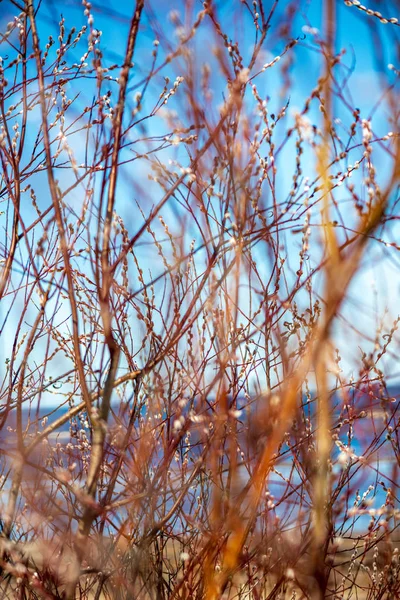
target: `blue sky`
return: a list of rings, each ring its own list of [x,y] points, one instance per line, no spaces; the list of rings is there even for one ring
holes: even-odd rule
[[[373,133],[383,136],[392,129],[390,111],[382,104],[375,110],[382,92],[381,74],[395,82],[395,74],[388,71],[388,64],[396,65],[396,44],[399,29],[390,25],[379,28],[383,31],[382,56],[371,40],[371,17],[338,1],[336,51],[345,50],[339,81],[343,81],[347,71],[350,76],[343,95],[351,105],[360,108],[360,118],[372,118]],[[362,268],[352,284],[343,312],[348,322],[337,321],[336,334],[343,358],[342,367],[350,374],[359,362],[358,345],[367,352],[374,343],[378,317],[387,309],[383,332],[387,331],[398,314],[397,300],[400,289],[397,252],[394,248],[374,244],[368,252]],[[289,100],[288,115],[302,108],[321,72],[321,61],[315,41],[321,31],[323,1],[302,2],[292,24],[291,36],[302,39],[292,51],[294,62],[290,72],[291,81],[290,92],[283,88],[280,69],[271,69],[257,79],[258,90],[269,100],[269,112],[277,113]],[[183,1],[147,3],[134,58],[135,63],[130,84],[131,95],[144,90],[142,81],[150,66],[154,40],[159,38],[157,65],[172,48],[179,44],[177,18],[193,21],[202,4],[193,2],[191,11],[186,15]],[[103,31],[101,44],[108,63],[112,62],[124,52],[133,3],[93,3],[94,26]],[[253,46],[254,33],[248,13],[240,2],[222,1],[215,3],[220,20],[226,24],[228,34],[239,43],[246,63]],[[78,27],[86,22],[80,1],[63,3],[43,1],[38,14],[39,31],[42,42],[51,34],[56,37],[60,14],[64,17],[67,32],[72,25]],[[137,195],[141,185],[156,204],[161,193],[157,185],[147,180],[148,172],[141,162],[132,164],[126,178],[120,182],[116,208],[135,231],[135,220],[132,216],[132,181]],[[274,33],[284,14],[290,7],[289,2],[280,2],[272,20],[271,35],[267,36],[260,58],[260,66],[283,52],[284,44]],[[143,102],[143,114],[156,102],[163,76],[169,76],[172,83],[181,73],[174,63],[165,68],[149,87]],[[196,60],[199,66],[207,60],[213,65],[213,49],[215,42],[207,28],[200,30],[194,49]],[[280,176],[278,185],[284,198],[290,186],[283,170],[286,164],[291,177],[295,161],[294,145],[287,145],[279,159]],[[80,104],[90,103],[92,91],[91,83],[81,80],[67,86],[69,96],[80,93]],[[157,116],[146,122],[148,136],[164,135],[166,129],[164,119]],[[379,181],[383,185],[388,176],[385,154],[378,150],[375,155]],[[334,117],[348,127],[352,114],[342,103],[334,102]],[[164,151],[165,160],[179,160],[183,164],[187,157],[182,149],[170,148]],[[156,256],[152,258],[148,247],[144,247],[143,254],[154,276],[162,267]],[[1,4],[0,20],[2,30],[13,14],[10,2]],[[319,234],[315,233],[310,251],[310,263],[319,261]],[[224,85],[220,85],[219,73],[215,69],[211,75],[215,97],[222,96]],[[167,106],[179,115],[185,110],[178,92]],[[308,171],[303,174],[313,179],[315,173],[315,157],[309,148],[305,154],[309,159]],[[386,244],[396,241],[398,227],[391,225],[384,233]],[[395,360],[385,357],[385,370],[398,379]],[[174,208],[167,205],[163,213],[164,218],[173,224],[176,214]],[[295,258],[299,241],[288,233],[287,242]],[[316,107],[309,112],[310,123],[320,124],[321,116]],[[78,139],[74,147],[78,163],[83,157],[83,146]],[[39,112],[31,113],[32,134],[39,123]],[[68,175],[60,173],[61,186],[68,187]],[[80,199],[71,194],[71,201],[79,208]],[[26,206],[27,221],[33,217],[31,207]],[[2,351],[5,358],[8,354],[7,344],[3,344]],[[393,3],[386,6],[389,12],[395,7]],[[3,317],[8,303],[3,301]],[[170,16],[175,11],[175,24]],[[12,332],[11,320],[8,326]],[[136,139],[133,131],[132,142]]]

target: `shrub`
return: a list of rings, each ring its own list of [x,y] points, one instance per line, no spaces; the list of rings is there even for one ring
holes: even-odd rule
[[[386,2],[384,15],[355,1],[323,3],[322,21],[308,2],[181,2],[175,7],[137,0],[133,8],[71,3],[60,16],[57,3],[9,2],[0,40],[1,184],[1,337],[3,344],[1,391],[1,585],[4,598],[352,598],[395,598],[399,592],[399,564],[396,544],[399,440],[394,361],[398,348],[398,316],[393,315],[394,280],[383,287],[392,262],[397,267],[396,233],[400,155],[396,87],[399,73],[385,58],[398,42],[398,23]],[[364,78],[351,53],[351,42],[369,26],[371,37],[364,49],[377,63]],[[371,90],[371,105],[353,103],[361,84]]]

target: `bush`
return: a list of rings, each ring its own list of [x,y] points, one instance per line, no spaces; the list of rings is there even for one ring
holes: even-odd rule
[[[2,243],[0,276],[2,360],[1,399],[1,582],[3,598],[207,598],[395,598],[400,592],[398,550],[396,546],[399,442],[395,362],[398,346],[395,294],[398,244],[396,234],[400,154],[396,87],[399,72],[385,61],[398,43],[398,22],[389,2],[384,15],[353,0],[341,4],[326,0],[322,19],[308,2],[178,2],[176,7],[137,0],[133,8],[71,3],[60,17],[57,3],[6,3],[9,19],[2,22],[0,74]],[[356,38],[371,35],[359,57]]]

